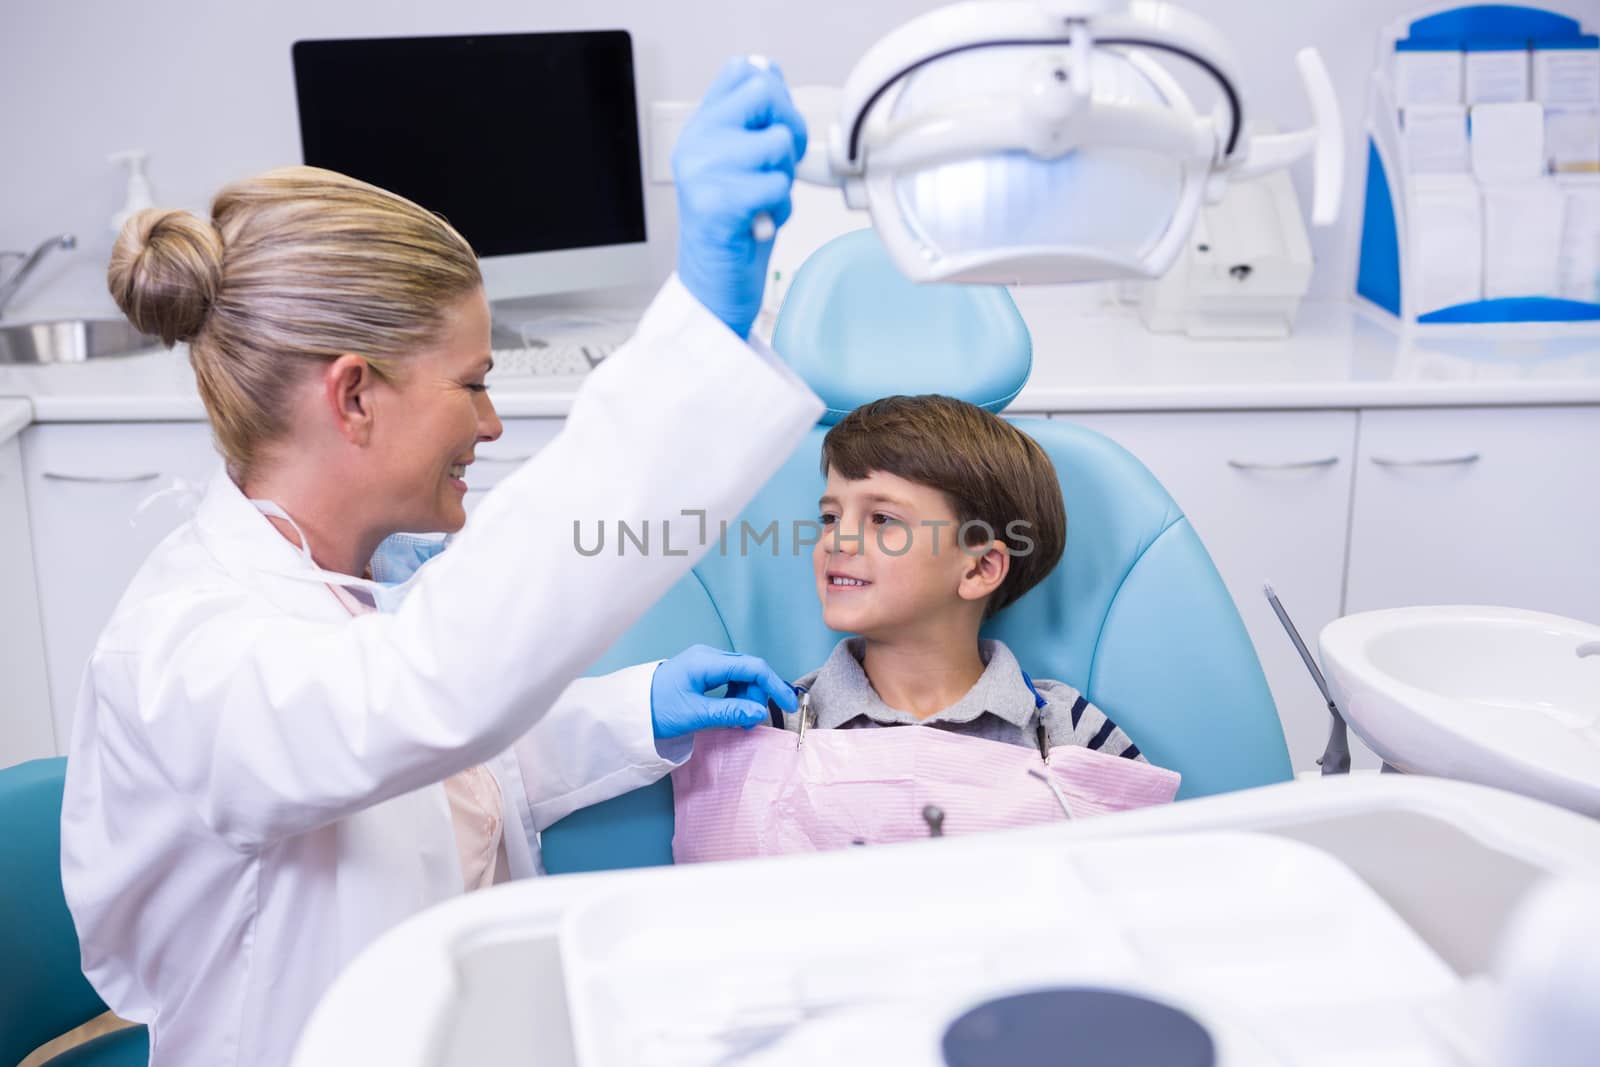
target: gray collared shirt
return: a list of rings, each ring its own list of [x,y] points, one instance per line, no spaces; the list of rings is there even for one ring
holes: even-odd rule
[[[847,729],[902,725],[924,725],[1011,744],[1038,747],[1038,725],[1044,724],[1050,746],[1077,745],[1128,758],[1145,759],[1129,737],[1073,687],[1053,680],[1035,680],[1032,689],[1009,648],[997,640],[980,640],[979,651],[986,668],[975,685],[960,701],[924,719],[885,704],[872,686],[860,662],[865,646],[862,637],[840,640],[822,667],[795,682],[809,691],[817,729]]]

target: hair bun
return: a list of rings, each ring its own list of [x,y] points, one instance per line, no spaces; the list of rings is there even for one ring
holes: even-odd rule
[[[192,340],[203,330],[220,288],[224,248],[221,236],[212,224],[185,210],[146,209],[135,214],[125,223],[113,249],[108,270],[108,283],[112,296],[134,326],[145,333],[157,336],[167,345]]]

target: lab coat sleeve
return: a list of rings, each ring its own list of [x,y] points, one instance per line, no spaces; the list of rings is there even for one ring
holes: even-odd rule
[[[254,619],[188,602],[178,619],[148,619],[133,651],[97,653],[91,671],[129,670],[148,750],[175,791],[192,799],[204,824],[240,848],[252,847],[319,826],[495,757],[532,730],[558,705],[565,710],[529,742],[543,749],[530,763],[552,778],[530,784],[540,819],[663,769],[657,762],[605,757],[597,753],[616,739],[636,754],[649,723],[647,678],[567,688],[704,554],[722,520],[733,520],[819,418],[823,404],[778,360],[736,338],[672,278],[649,309],[633,338],[587,378],[559,435],[488,495],[452,548],[428,566],[397,613],[327,623],[278,614]],[[605,713],[630,719],[626,730],[577,724],[625,687],[632,710]],[[617,538],[618,521],[654,532],[647,552]],[[588,551],[603,533],[605,550]]]
[[[521,786],[517,813],[528,840],[572,812],[651,784],[685,761],[692,752],[692,735],[659,741],[653,735],[649,704],[651,682],[659,660],[597,677],[579,679],[568,686],[544,718],[511,746]]]

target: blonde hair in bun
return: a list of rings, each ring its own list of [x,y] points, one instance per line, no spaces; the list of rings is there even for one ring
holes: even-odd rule
[[[449,311],[483,283],[475,254],[461,235],[442,219],[403,197],[333,171],[291,166],[230,184],[213,199],[210,222],[184,211],[146,210],[129,219],[118,239],[107,271],[111,294],[134,325],[168,343],[187,342],[199,389],[233,479],[243,481],[265,446],[287,434],[291,393],[303,374],[346,353],[362,356],[381,375],[392,374],[397,360],[437,342]]]
[[[108,274],[110,291],[124,313],[140,331],[159,337],[167,345],[191,341],[202,331],[220,286],[223,266],[223,241],[214,226],[187,211],[149,209],[134,214],[125,224],[113,248]]]

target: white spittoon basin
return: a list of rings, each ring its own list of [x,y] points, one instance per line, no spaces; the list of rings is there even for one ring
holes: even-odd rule
[[[1399,771],[1470,781],[1520,793],[1600,818],[1600,627],[1550,614],[1500,607],[1441,606],[1381,610],[1348,616],[1325,626],[1320,639],[1321,660],[1335,701],[1351,727],[1386,762]]]

